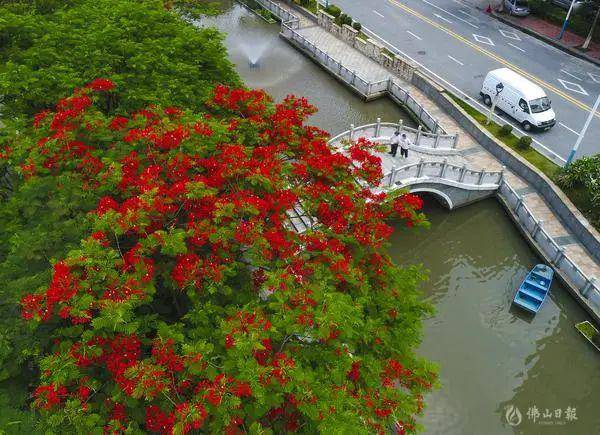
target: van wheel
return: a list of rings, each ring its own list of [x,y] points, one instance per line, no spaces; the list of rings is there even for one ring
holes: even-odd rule
[[[524,121],[522,124],[523,129],[528,132],[531,131],[532,127],[532,126],[528,121]]]
[[[486,94],[485,96],[484,94],[483,100],[485,105],[490,106],[492,105],[492,101],[490,96]]]

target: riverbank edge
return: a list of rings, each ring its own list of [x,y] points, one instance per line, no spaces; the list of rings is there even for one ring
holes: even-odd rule
[[[567,276],[544,251],[522,224],[508,203],[507,199],[502,194],[497,193],[495,197],[502,206],[507,214],[523,237],[538,256],[543,259],[548,264],[552,265],[556,275],[571,295],[578,303],[590,316],[596,325],[600,325],[600,315],[588,302],[581,294],[578,289],[574,284]]]
[[[569,223],[574,226],[578,226],[580,231],[588,229],[584,223],[590,226],[588,236],[591,243],[597,244],[599,250],[589,252],[595,259],[600,253],[600,238],[592,233],[595,231],[579,211],[559,188],[543,174],[539,173],[535,167],[479,126],[477,122],[452,99],[444,89],[432,83],[425,77],[421,77],[422,87],[414,83],[419,89],[435,101],[442,108],[482,146],[504,164],[517,175],[532,185],[547,203],[558,218],[589,251],[589,247],[584,242],[580,236],[580,232],[573,230]],[[525,239],[538,255],[548,263],[553,265],[558,277],[578,303],[585,309],[597,325],[600,325],[600,314],[581,293],[581,289],[571,280],[533,238],[524,225],[509,205],[507,200],[498,190],[496,197],[505,209],[507,213]],[[415,72],[415,76],[420,76],[421,72]],[[540,183],[545,187],[540,189]]]
[[[559,219],[588,251],[591,256],[600,263],[600,235],[560,188],[553,183],[550,179],[517,153],[499,141],[485,130],[449,96],[446,90],[435,85],[418,71],[414,75],[422,76],[423,80],[416,80],[412,83],[428,96],[444,110],[482,146],[517,175],[532,185],[548,204]]]
[[[600,236],[594,234],[595,230],[558,187],[544,175],[538,173],[537,169],[481,128],[476,121],[457,104],[448,94],[446,89],[421,71],[414,71],[410,83],[429,98],[451,117],[486,150],[500,162],[532,186],[548,204],[552,212],[556,217],[577,239],[587,250],[589,255],[596,261],[600,261]],[[600,324],[600,313],[579,293],[584,288],[579,288],[556,266],[554,261],[546,256],[542,249],[532,238],[527,235],[527,231],[518,220],[516,216],[510,215],[519,230],[537,253],[550,264],[554,264],[559,278],[578,302],[591,316],[595,323]],[[319,65],[323,65],[303,48],[280,33],[280,35],[286,40]],[[496,195],[506,209],[507,204],[498,191]],[[337,78],[335,74],[328,68],[323,68]],[[359,90],[351,86],[352,90],[361,94]],[[340,77],[341,82],[349,85]],[[590,278],[595,281],[595,276]]]

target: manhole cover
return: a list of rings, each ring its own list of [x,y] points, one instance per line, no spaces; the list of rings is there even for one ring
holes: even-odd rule
[[[426,51],[418,51],[417,54],[421,55],[425,55],[426,53]]]

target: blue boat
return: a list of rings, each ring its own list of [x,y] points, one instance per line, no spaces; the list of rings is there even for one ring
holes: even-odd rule
[[[518,289],[514,298],[513,303],[527,311],[536,314],[539,310],[547,295],[551,286],[554,272],[552,268],[543,264],[538,264],[530,271]]]

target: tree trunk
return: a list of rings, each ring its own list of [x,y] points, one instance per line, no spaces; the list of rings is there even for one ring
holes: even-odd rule
[[[595,17],[588,34],[586,38],[586,39],[581,47],[583,49],[588,49],[588,47],[592,39],[593,34],[599,18],[600,16],[600,7],[598,7],[598,9],[595,15]]]

